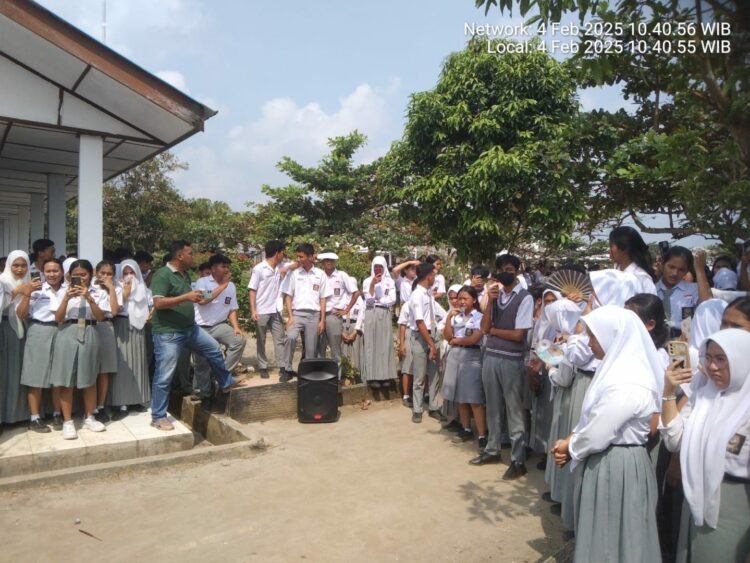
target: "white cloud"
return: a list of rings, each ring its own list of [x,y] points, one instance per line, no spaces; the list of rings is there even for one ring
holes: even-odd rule
[[[341,98],[335,110],[327,112],[319,102],[311,101],[302,105],[290,97],[275,98],[263,103],[260,117],[247,123],[233,127],[224,138],[210,142],[208,138],[194,140],[205,143],[196,147],[189,141],[183,149],[177,148],[178,155],[190,164],[190,169],[176,176],[177,186],[190,197],[209,197],[226,201],[235,208],[240,209],[246,201],[261,201],[265,198],[260,191],[261,184],[283,185],[290,181],[274,167],[286,155],[305,165],[314,165],[329,149],[327,142],[329,138],[347,134],[355,129],[368,136],[368,145],[355,156],[357,162],[367,162],[384,155],[391,141],[401,135],[401,123],[391,113],[393,109],[388,100],[397,93],[401,81],[395,78],[381,91],[365,83],[358,86],[349,94]]]
[[[171,70],[162,70],[155,72],[155,75],[172,86],[184,93],[189,95],[190,92],[187,86],[186,80],[183,74],[177,71]]]

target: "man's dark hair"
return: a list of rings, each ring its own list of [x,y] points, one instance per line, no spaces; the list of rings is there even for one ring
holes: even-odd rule
[[[286,249],[285,243],[280,240],[274,239],[269,241],[265,244],[264,251],[265,257],[268,258]]]
[[[416,288],[417,284],[428,276],[432,272],[435,270],[434,265],[428,262],[425,262],[418,265],[416,269],[416,276],[412,283],[412,289]]]
[[[54,242],[49,239],[38,239],[33,242],[32,246],[32,250],[35,254],[43,251],[53,246],[54,246]]]
[[[170,244],[169,249],[169,253],[171,256],[170,260],[172,259],[180,252],[186,247],[192,246],[189,242],[185,240],[175,240]]]
[[[162,259],[162,264],[165,265],[172,260],[172,254],[173,253],[169,252],[165,254]]]
[[[201,271],[208,270],[210,269],[210,265],[209,262],[203,262],[198,266],[198,270],[199,272]]]
[[[495,264],[496,270],[499,270],[508,264],[512,265],[517,272],[520,269],[521,263],[520,259],[516,256],[509,254],[502,254],[496,258]]]
[[[425,262],[431,264],[433,264],[438,261],[441,260],[440,256],[439,256],[435,254],[430,254],[425,258]]]
[[[480,264],[472,267],[471,272],[472,277],[478,276],[484,278],[488,278],[490,273],[488,267],[484,265]]]
[[[209,267],[210,267],[216,264],[224,264],[228,265],[231,264],[231,259],[226,256],[218,253],[213,255],[209,258],[208,263]]]
[[[308,243],[301,243],[296,246],[295,252],[300,252],[308,256],[311,256],[315,254],[315,251],[313,245]]]
[[[116,263],[120,263],[123,260],[127,259],[131,259],[133,256],[132,252],[129,248],[125,247],[119,247],[114,250],[114,256]]]
[[[146,262],[153,262],[154,259],[152,255],[146,251],[142,250],[135,251],[134,258],[133,258],[137,263]]]

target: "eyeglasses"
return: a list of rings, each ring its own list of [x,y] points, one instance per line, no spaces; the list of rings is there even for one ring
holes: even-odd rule
[[[707,368],[713,364],[717,367],[720,368],[726,367],[728,363],[727,357],[724,355],[715,355],[705,354],[700,357],[700,361],[703,366]]]

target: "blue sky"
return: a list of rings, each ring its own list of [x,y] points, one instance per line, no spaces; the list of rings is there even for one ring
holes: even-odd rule
[[[289,180],[274,167],[284,154],[307,165],[313,165],[327,152],[326,139],[358,128],[370,141],[356,158],[365,162],[383,155],[393,141],[401,137],[409,94],[433,88],[446,55],[465,46],[464,23],[520,24],[522,19],[474,8],[472,0],[381,0],[374,2],[339,0],[269,2],[230,0],[107,0],[107,45],[220,113],[206,123],[206,131],[181,144],[175,151],[191,168],[175,177],[177,186],[187,197],[207,197],[227,201],[235,210],[243,209],[246,201],[262,201],[261,184],[284,185]],[[102,0],[41,0],[41,4],[96,38],[102,38]],[[579,95],[582,109],[628,107],[616,88],[586,90]]]

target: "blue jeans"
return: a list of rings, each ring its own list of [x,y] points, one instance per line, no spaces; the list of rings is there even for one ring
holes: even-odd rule
[[[191,329],[184,332],[160,333],[153,333],[153,337],[155,361],[155,370],[152,386],[152,417],[154,421],[166,417],[171,383],[177,364],[179,356],[183,348],[187,348],[205,358],[215,374],[220,388],[227,389],[235,382],[230,371],[226,368],[221,350],[218,343],[209,335],[195,324]]]

